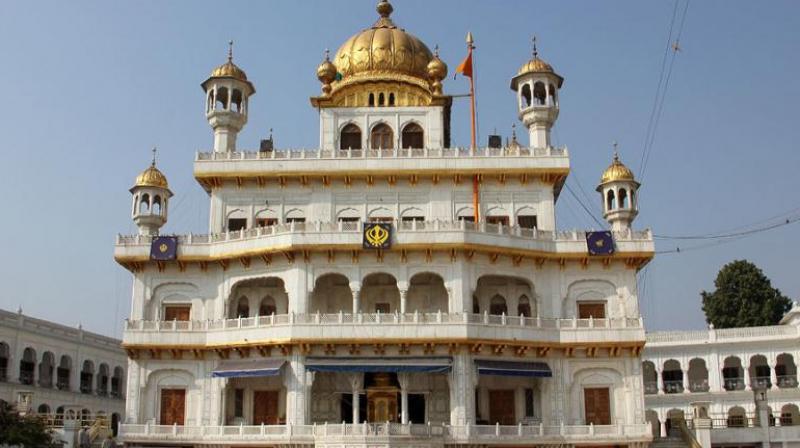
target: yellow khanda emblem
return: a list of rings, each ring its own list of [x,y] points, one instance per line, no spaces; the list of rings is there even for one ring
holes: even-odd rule
[[[159,251],[162,253],[166,253],[168,249],[168,245],[166,243],[162,243],[159,247]]]
[[[389,238],[390,234],[389,231],[382,226],[375,224],[368,228],[365,232],[365,238],[368,244],[374,247],[383,247]]]

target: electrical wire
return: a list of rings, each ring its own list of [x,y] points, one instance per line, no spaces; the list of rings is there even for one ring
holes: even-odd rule
[[[588,208],[578,197],[569,185],[565,182],[564,186],[568,189],[567,190],[578,203],[585,212],[602,228],[606,227]]]
[[[786,218],[783,222],[775,223],[757,228],[747,230],[738,232],[702,235],[661,235],[655,234],[652,236],[656,239],[677,240],[707,240],[724,239],[742,237],[764,232],[795,223],[800,221],[800,217]]]

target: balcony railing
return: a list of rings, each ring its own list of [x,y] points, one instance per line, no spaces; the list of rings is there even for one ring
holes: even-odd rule
[[[725,390],[729,391],[738,390],[744,390],[745,386],[744,379],[740,378],[731,378],[724,380],[724,386]]]
[[[276,159],[282,160],[291,159],[357,159],[361,158],[376,159],[439,158],[502,157],[568,157],[568,151],[566,147],[528,148],[518,147],[490,148],[486,147],[473,149],[466,148],[374,149],[348,149],[340,150],[322,149],[294,149],[263,151],[211,152],[197,152],[195,161],[210,161],[269,160]]]
[[[7,373],[7,368],[0,368],[0,382],[4,382],[8,381],[8,375],[7,377],[8,371]]]
[[[771,383],[771,378],[768,376],[756,376],[751,378],[751,388],[770,388],[772,384]]]
[[[669,394],[678,393],[683,393],[684,389],[682,380],[671,380],[669,381],[664,381],[664,389],[665,393]]]
[[[384,440],[388,438],[409,439],[438,439],[446,443],[484,443],[516,445],[528,443],[581,442],[645,441],[651,438],[649,425],[561,425],[557,426],[535,425],[471,425],[461,426],[383,423],[375,424],[354,424],[278,425],[244,426],[198,426],[121,424],[120,435],[127,442],[151,442],[164,441],[190,443],[237,442],[306,443],[329,440],[346,440],[350,438]]]
[[[69,390],[70,388],[69,383],[69,379],[67,378],[62,378],[58,380],[56,385],[57,389],[62,390]]]
[[[777,386],[780,388],[792,388],[798,386],[798,381],[796,375],[778,375],[777,378]]]
[[[657,394],[659,390],[658,387],[658,383],[654,381],[645,381],[644,384],[644,388],[645,394]]]
[[[711,389],[707,380],[702,380],[700,381],[690,382],[689,389],[690,387],[690,392],[696,393],[703,392],[707,392]]]
[[[24,372],[20,372],[19,381],[21,384],[26,385],[33,385],[34,380],[34,376],[33,372],[26,372],[22,371]]]

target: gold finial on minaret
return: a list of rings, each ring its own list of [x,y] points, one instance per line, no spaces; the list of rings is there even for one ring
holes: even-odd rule
[[[154,167],[156,166],[156,162],[157,148],[155,145],[152,149],[152,159],[151,166]]]
[[[613,150],[613,157],[614,161],[619,161],[618,144],[618,143],[616,140],[612,142]]]
[[[534,59],[538,58],[537,40],[537,36],[535,35],[533,35],[532,40],[532,54]]]
[[[228,56],[228,62],[231,63],[233,58],[233,46],[234,42],[233,40],[229,40],[228,45],[229,43]]]

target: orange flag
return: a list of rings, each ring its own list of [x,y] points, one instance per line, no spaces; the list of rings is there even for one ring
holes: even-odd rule
[[[472,55],[471,49],[467,56],[456,69],[454,76],[458,73],[462,73],[464,76],[472,78],[473,74]]]

